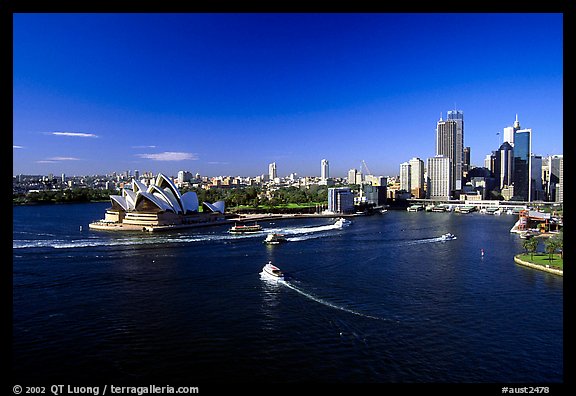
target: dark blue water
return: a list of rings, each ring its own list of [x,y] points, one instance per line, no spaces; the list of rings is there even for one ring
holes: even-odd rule
[[[87,223],[102,218],[109,203],[95,204],[13,207],[13,365],[16,377],[31,380],[121,380],[177,382],[212,381],[320,382],[435,383],[475,382],[480,383],[563,383],[563,277],[515,265],[513,255],[522,251],[520,238],[509,232],[517,216],[390,211],[383,215],[354,218],[351,226],[335,230],[332,219],[303,219],[260,223],[268,230],[284,232],[290,242],[272,247],[262,244],[265,235],[232,236],[224,226],[156,234],[89,231]],[[259,272],[269,259],[287,273],[286,283],[262,280]],[[458,239],[444,242],[438,238],[449,231]]]

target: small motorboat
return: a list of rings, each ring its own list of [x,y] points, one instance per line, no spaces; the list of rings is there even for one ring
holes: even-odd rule
[[[283,279],[284,274],[283,273],[279,268],[273,265],[271,261],[269,261],[263,268],[263,273],[277,279]]]
[[[346,219],[342,217],[340,217],[335,221],[334,225],[340,228],[342,228],[351,224],[351,221]]]
[[[443,234],[441,238],[443,239],[441,240],[451,240],[456,239],[456,236],[450,233],[445,233],[447,234]]]
[[[287,240],[284,235],[276,233],[269,233],[263,243],[273,245],[282,243],[287,241]]]

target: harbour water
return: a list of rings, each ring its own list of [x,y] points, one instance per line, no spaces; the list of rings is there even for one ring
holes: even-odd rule
[[[87,224],[101,218],[109,203],[13,207],[13,379],[28,381],[132,381],[172,383],[298,382],[381,383],[563,383],[563,277],[516,265],[512,256],[522,251],[520,238],[509,232],[517,216],[393,211],[380,215],[353,218],[350,227],[336,228],[330,218],[260,222],[266,231],[284,233],[289,242],[272,246],[261,243],[267,234],[229,235],[227,225],[165,233],[127,233],[90,231]],[[261,268],[270,260],[287,274],[283,283],[261,279]],[[440,236],[449,232],[458,238],[443,242]]]

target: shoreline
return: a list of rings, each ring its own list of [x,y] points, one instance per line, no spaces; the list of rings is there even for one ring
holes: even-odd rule
[[[529,262],[520,259],[519,256],[521,255],[514,255],[514,260],[517,264],[532,268],[543,271],[551,273],[556,275],[563,276],[563,270],[547,267],[542,265]]]
[[[208,222],[184,224],[160,225],[138,225],[118,223],[108,223],[101,220],[93,222],[88,225],[90,230],[113,231],[127,231],[154,232],[176,230],[192,228],[212,226],[251,222],[278,220],[285,220],[309,218],[328,218],[351,217],[364,216],[359,214],[280,214],[268,213],[266,214],[249,214]]]

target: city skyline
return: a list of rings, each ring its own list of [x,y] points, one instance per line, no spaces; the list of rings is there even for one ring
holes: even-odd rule
[[[441,113],[446,119],[448,110],[463,110],[465,117],[464,146],[470,147],[472,165],[482,166],[485,156],[501,146],[504,128],[512,126],[517,115],[523,127],[532,129],[532,153],[544,156],[563,153],[562,14],[14,14],[13,103],[13,174],[104,174],[127,169],[175,175],[180,169],[205,175],[232,175],[253,176],[267,173],[269,163],[278,163],[278,178],[294,173],[304,176],[320,176],[320,160],[330,160],[330,176],[343,177],[366,161],[374,175],[397,175],[400,164],[413,157],[434,158],[435,127]]]

